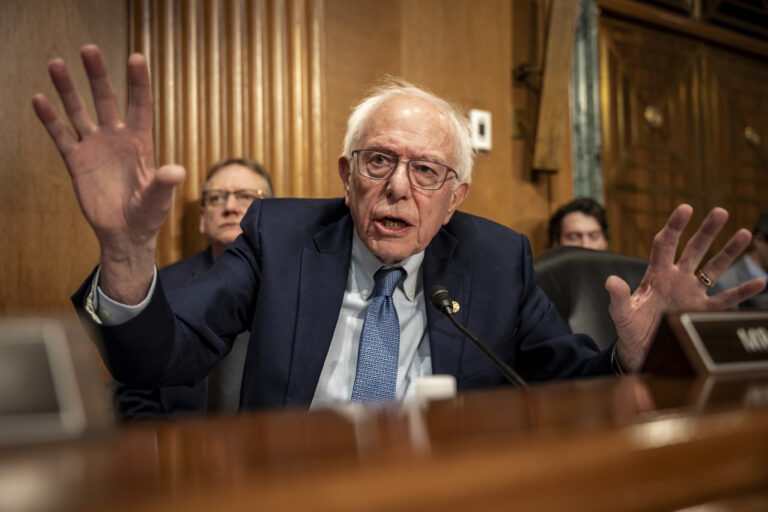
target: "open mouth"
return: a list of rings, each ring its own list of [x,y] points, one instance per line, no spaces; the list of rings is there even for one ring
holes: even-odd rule
[[[384,217],[377,220],[384,228],[389,229],[401,229],[405,228],[409,226],[409,224],[401,219],[392,217]]]

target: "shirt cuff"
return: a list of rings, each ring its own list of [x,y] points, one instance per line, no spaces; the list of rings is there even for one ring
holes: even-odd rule
[[[619,359],[617,355],[617,344],[614,344],[611,355],[611,365],[615,374],[618,376],[624,376],[625,372],[620,363]]]
[[[117,302],[110,298],[103,292],[98,284],[100,273],[100,268],[98,268],[93,278],[90,291],[86,299],[85,310],[92,320],[99,325],[110,326],[118,325],[126,322],[138,316],[146,307],[149,303],[155,289],[157,278],[157,267],[155,266],[151,285],[147,295],[142,302],[136,305],[127,305]]]

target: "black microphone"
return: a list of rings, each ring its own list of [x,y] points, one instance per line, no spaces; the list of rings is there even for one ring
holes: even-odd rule
[[[482,342],[455,319],[453,315],[452,299],[446,288],[440,285],[434,285],[430,291],[430,299],[433,305],[451,321],[455,327],[472,341],[484,354],[490,358],[499,370],[507,379],[511,383],[517,387],[527,387],[527,383],[510,367],[494,353]]]

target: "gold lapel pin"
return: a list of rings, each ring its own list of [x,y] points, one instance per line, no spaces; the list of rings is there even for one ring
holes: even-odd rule
[[[452,313],[457,313],[460,309],[460,305],[457,301],[453,300],[451,303],[452,307]]]

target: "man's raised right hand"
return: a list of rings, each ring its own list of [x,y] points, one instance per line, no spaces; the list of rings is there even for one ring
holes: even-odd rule
[[[89,80],[98,121],[95,125],[74,86],[66,66],[60,58],[49,63],[49,73],[72,126],[60,120],[46,97],[40,93],[34,96],[33,105],[37,115],[46,128],[66,163],[81,209],[100,242],[101,287],[109,297],[127,304],[136,304],[145,297],[153,276],[157,234],[172,204],[173,188],[183,181],[185,173],[183,167],[172,165],[156,168],[152,136],[153,105],[148,67],[145,58],[139,54],[130,55],[128,63],[129,100],[125,121],[120,119],[116,97],[109,82],[101,52],[95,45],[82,47],[81,55]]]

